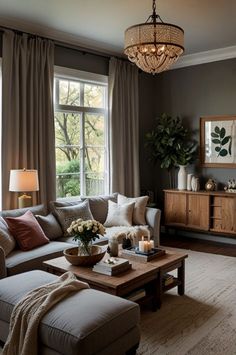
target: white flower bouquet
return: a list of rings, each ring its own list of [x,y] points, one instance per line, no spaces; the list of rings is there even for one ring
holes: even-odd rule
[[[92,245],[92,241],[94,241],[98,238],[100,238],[100,235],[104,235],[106,232],[104,226],[99,222],[95,220],[86,220],[78,219],[74,221],[73,221],[67,231],[69,235],[73,236],[73,240],[78,241],[79,247],[81,254],[90,255],[91,255],[90,248],[91,243]]]

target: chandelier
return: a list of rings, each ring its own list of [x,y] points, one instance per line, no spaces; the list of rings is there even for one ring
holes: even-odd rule
[[[149,17],[145,23],[134,25],[125,30],[125,46],[124,53],[127,55],[129,60],[134,63],[145,72],[155,74],[168,69],[179,57],[184,51],[184,33],[183,29],[175,25],[163,22],[161,18],[156,12],[156,0],[153,0],[153,6],[152,4],[153,13]]]

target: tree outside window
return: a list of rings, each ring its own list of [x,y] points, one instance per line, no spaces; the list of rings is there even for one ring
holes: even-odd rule
[[[84,195],[95,195],[105,193],[105,187],[107,175],[106,170],[107,161],[106,136],[107,114],[107,102],[106,98],[107,92],[107,88],[105,84],[101,85],[80,80],[74,80],[61,77],[55,77],[55,132],[57,197]]]

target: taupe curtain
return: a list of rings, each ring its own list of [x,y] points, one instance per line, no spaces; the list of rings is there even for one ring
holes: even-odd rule
[[[54,45],[51,41],[26,35],[17,34],[12,31],[5,31],[3,37],[2,76],[3,87],[2,114],[2,209],[11,209],[17,207],[17,193],[9,192],[9,174],[11,169],[37,169],[39,176],[39,192],[33,194],[33,204],[42,203],[46,204],[50,200],[55,199],[55,158],[54,135],[53,90]]]
[[[110,156],[110,170],[111,174],[110,187],[111,192],[119,192],[128,196],[137,196],[140,194],[139,171],[139,120],[138,97],[138,68],[127,62],[111,57],[109,65],[109,98],[110,118],[109,122]]]

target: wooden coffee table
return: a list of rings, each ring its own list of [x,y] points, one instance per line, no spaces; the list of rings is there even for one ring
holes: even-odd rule
[[[125,297],[130,293],[136,290],[144,288],[147,295],[138,302],[152,302],[153,311],[161,307],[163,293],[172,288],[178,286],[178,292],[180,295],[184,294],[184,261],[188,254],[170,252],[172,251],[167,251],[165,255],[146,263],[140,263],[135,261],[131,261],[133,268],[116,276],[111,276],[105,275],[92,271],[92,267],[87,267],[73,266],[66,260],[64,256],[43,262],[46,271],[55,274],[59,276],[65,272],[70,271],[74,273],[79,280],[86,282],[90,285],[90,287],[116,296]],[[178,276],[171,285],[163,288],[162,279],[164,274],[174,269],[178,269]]]

